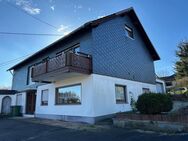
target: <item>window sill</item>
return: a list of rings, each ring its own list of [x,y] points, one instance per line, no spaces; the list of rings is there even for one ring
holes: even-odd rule
[[[81,105],[81,103],[77,103],[79,104],[55,104],[55,106],[74,106]]]
[[[116,102],[116,104],[130,104],[127,102]]]
[[[48,106],[48,104],[41,104],[41,106]]]

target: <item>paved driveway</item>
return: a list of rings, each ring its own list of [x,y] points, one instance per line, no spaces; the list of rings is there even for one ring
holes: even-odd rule
[[[131,130],[125,129],[109,128],[111,129],[97,130],[92,131],[88,130],[80,130],[68,129],[61,127],[44,125],[36,123],[27,122],[23,120],[4,119],[0,119],[0,141],[76,141],[128,141],[188,141],[188,135],[165,135],[153,133],[149,133],[139,132]]]

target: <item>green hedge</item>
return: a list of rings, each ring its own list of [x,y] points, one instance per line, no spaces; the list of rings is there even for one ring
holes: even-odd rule
[[[164,94],[149,93],[147,94],[143,94],[138,97],[137,104],[136,106],[138,111],[142,114],[160,114],[162,112],[167,112],[171,110],[173,105],[171,98],[168,95]]]

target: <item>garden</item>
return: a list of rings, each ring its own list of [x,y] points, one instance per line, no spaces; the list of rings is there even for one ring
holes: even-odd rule
[[[115,118],[113,120],[115,126],[120,127],[128,127],[141,129],[146,130],[158,131],[163,132],[188,132],[188,95],[174,95],[164,94],[150,93],[146,93],[139,96],[137,101],[135,101],[132,97],[131,99],[131,103],[130,103],[132,110],[132,111],[120,113],[117,113]]]

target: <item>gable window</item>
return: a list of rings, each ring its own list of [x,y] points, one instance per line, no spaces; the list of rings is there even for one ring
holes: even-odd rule
[[[77,85],[68,86],[60,88],[56,88],[56,103],[57,105],[72,104],[81,104],[81,84],[77,84]]]
[[[148,88],[144,88],[142,89],[143,93],[150,93],[150,89]]]
[[[126,33],[128,37],[134,39],[133,29],[130,27],[126,25],[125,26]]]
[[[36,83],[32,81],[32,70],[33,66],[29,66],[31,67],[28,67],[28,71],[27,80],[27,85],[31,85]]]
[[[48,100],[49,90],[47,88],[46,90],[42,90],[41,93],[41,105],[48,105]]]
[[[115,85],[115,92],[116,102],[117,104],[126,103],[127,102],[126,91],[126,86],[120,85]]]

